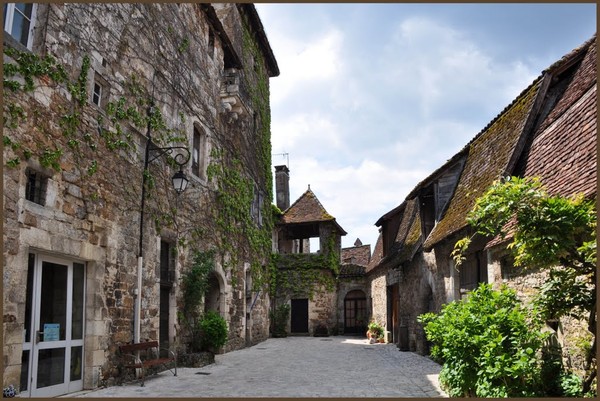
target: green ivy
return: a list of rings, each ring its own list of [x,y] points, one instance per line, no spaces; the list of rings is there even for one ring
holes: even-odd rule
[[[47,76],[57,83],[64,83],[68,81],[68,76],[63,66],[57,63],[53,56],[48,55],[42,58],[28,51],[21,51],[5,46],[4,53],[15,61],[15,63],[4,63],[4,86],[12,91],[16,91],[22,89],[28,92],[35,89],[34,78],[38,78]],[[20,75],[25,84],[21,85],[18,81],[6,79]]]
[[[190,338],[189,345],[191,351],[198,351],[202,349],[202,327],[199,320],[201,315],[200,310],[201,302],[209,287],[208,279],[210,274],[215,268],[215,251],[199,251],[197,250],[192,253],[192,260],[191,267],[183,273],[181,280],[183,309],[178,315],[181,322],[186,324],[190,333]]]

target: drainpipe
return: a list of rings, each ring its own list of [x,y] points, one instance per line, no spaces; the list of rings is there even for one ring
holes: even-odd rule
[[[142,280],[143,264],[143,242],[144,220],[144,212],[146,193],[147,169],[148,171],[151,140],[151,133],[150,118],[153,112],[153,101],[151,104],[147,111],[148,116],[147,139],[145,148],[144,167],[142,174],[142,186],[140,215],[139,248],[137,271],[137,281],[136,288],[134,291],[135,298],[134,315],[134,334],[133,332],[134,343],[140,343],[141,317]]]

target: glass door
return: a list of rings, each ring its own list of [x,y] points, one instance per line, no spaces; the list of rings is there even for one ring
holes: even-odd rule
[[[27,352],[31,359],[22,373],[29,385],[29,396],[51,397],[76,391],[83,389],[83,349],[85,269],[83,264],[35,254],[29,261],[33,266],[32,280],[28,282],[28,301],[30,298],[32,307],[28,312],[32,318],[26,318],[26,322],[31,321],[29,334],[26,328],[23,360]]]

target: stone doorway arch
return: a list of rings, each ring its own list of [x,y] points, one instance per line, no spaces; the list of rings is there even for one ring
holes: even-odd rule
[[[224,310],[225,296],[224,287],[224,283],[220,275],[213,271],[209,276],[208,281],[208,289],[205,296],[204,309],[205,312],[210,311],[214,311],[223,316]]]

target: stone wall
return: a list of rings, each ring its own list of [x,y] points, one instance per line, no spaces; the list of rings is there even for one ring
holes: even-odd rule
[[[253,62],[240,83],[248,93],[260,85],[260,92],[236,114],[221,107],[222,76],[228,52],[218,34],[213,37],[214,45],[209,42],[209,31],[220,28],[199,4],[38,4],[33,55],[51,55],[63,67],[70,82],[82,81],[83,98],[81,103],[65,84],[46,76],[34,79],[34,91],[4,91],[4,104],[23,111],[4,132],[14,146],[4,146],[4,159],[17,161],[4,169],[4,369],[4,385],[20,383],[29,254],[46,255],[85,263],[85,292],[84,389],[112,383],[112,377],[119,375],[117,345],[132,341],[137,281],[137,262],[145,136],[150,131],[157,146],[192,146],[194,127],[200,127],[206,140],[199,154],[203,170],[199,175],[190,170],[191,161],[183,168],[191,182],[183,194],[176,196],[169,181],[176,167],[164,155],[149,164],[151,180],[145,201],[141,303],[141,339],[158,339],[160,323],[160,242],[165,240],[174,248],[173,279],[169,300],[169,339],[173,347],[184,347],[185,325],[178,320],[181,292],[179,280],[191,263],[190,252],[215,248],[221,280],[220,312],[226,319],[230,333],[226,351],[247,346],[247,307],[244,285],[244,264],[257,261],[244,241],[230,238],[240,251],[234,261],[222,241],[229,234],[216,224],[218,176],[209,181],[206,171],[213,161],[212,150],[243,161],[239,166],[242,177],[255,177],[253,184],[268,197],[271,192],[270,159],[265,162],[263,149],[256,145],[269,123],[268,71],[260,66],[263,62],[248,46],[259,46],[255,36],[241,33],[254,29],[238,13],[232,24],[239,34],[242,63]],[[252,344],[267,338],[269,299],[262,292],[251,314]],[[26,172],[31,170],[43,175],[47,181],[43,206],[25,199]],[[103,83],[104,104],[96,105],[90,102],[93,83]],[[56,166],[50,166],[47,155],[57,149]],[[146,121],[151,99],[155,103],[150,126]],[[89,56],[90,69],[81,69]],[[5,62],[14,63],[15,57],[5,56]]]
[[[387,297],[386,293],[387,283],[386,278],[387,270],[383,269],[378,269],[378,270],[369,274],[368,278],[369,286],[367,295],[371,302],[371,315],[369,320],[374,321],[385,327],[387,324]]]

